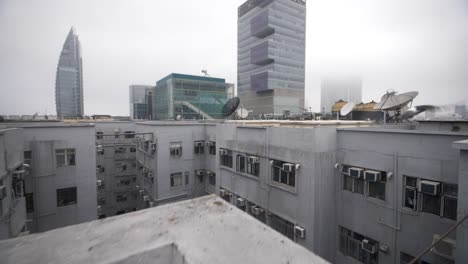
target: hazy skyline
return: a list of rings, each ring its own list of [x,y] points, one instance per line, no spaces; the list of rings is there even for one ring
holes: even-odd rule
[[[128,115],[129,84],[153,84],[172,72],[199,75],[206,68],[211,76],[225,78],[227,82],[236,83],[237,43],[237,8],[245,0],[223,1],[208,0],[190,1],[149,1],[145,0],[67,1],[51,0],[37,1],[15,0],[0,0],[0,85],[1,89],[0,114],[33,114],[37,112],[55,114],[55,73],[60,53],[70,27],[74,26],[82,44],[85,115],[98,114]],[[320,76],[341,75],[360,75],[363,79],[363,101],[378,100],[388,88],[403,92],[413,90],[421,92],[415,104],[444,104],[465,101],[468,97],[468,4],[462,0],[417,0],[413,1],[393,0],[384,1],[366,0],[347,1],[343,0],[308,0],[307,5],[306,72],[306,105],[319,112],[320,106]]]

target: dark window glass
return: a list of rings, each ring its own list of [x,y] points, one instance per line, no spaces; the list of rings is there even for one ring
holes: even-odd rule
[[[72,188],[58,189],[56,190],[57,196],[57,207],[69,206],[70,205],[77,204],[77,188],[75,187],[70,187]]]
[[[385,190],[386,184],[382,182],[373,182],[369,181],[368,183],[369,189],[369,196],[372,197],[383,200],[385,200]]]
[[[444,183],[443,186],[443,191],[444,195],[448,195],[455,196],[455,198],[458,194],[458,185],[454,184],[448,184]]]
[[[421,210],[424,212],[430,213],[432,214],[439,215],[440,217],[441,197],[441,196],[436,195],[422,194],[422,206]]]
[[[242,172],[244,173],[245,171],[245,161],[246,157],[242,155],[237,155],[237,171]]]
[[[417,185],[417,178],[410,177],[406,176],[406,186],[413,187],[415,187],[416,189]]]
[[[34,204],[33,193],[27,193],[26,195],[25,193],[26,205],[26,209],[27,213],[31,213],[34,212]]]
[[[174,173],[170,175],[170,186],[173,187],[181,186],[182,184],[182,173]]]
[[[417,191],[414,189],[409,188],[405,188],[405,202],[404,206],[411,209],[416,210],[417,208]]]
[[[361,179],[354,179],[354,192],[361,194],[364,194],[364,185],[365,181]]]
[[[277,167],[273,167],[273,181],[278,182],[279,182],[281,171],[281,169]]]
[[[446,196],[444,198],[444,212],[443,216],[447,218],[449,218],[455,220],[457,219],[457,200],[458,199]]]
[[[295,173],[288,173],[289,175],[289,180],[288,185],[293,186],[291,187],[295,187]]]
[[[350,191],[353,191],[353,178],[350,177],[346,175],[343,175],[343,181],[344,181],[343,185],[343,189]]]
[[[216,185],[216,175],[215,173],[211,173],[209,177],[209,183],[212,185]]]
[[[282,170],[281,172],[280,183],[287,184],[288,184],[288,173]]]

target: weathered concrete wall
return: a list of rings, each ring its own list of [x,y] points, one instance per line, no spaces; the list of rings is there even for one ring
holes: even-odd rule
[[[334,175],[337,181],[336,190],[337,203],[336,207],[337,217],[337,225],[342,226],[378,241],[380,245],[385,245],[389,247],[389,254],[379,252],[379,263],[394,263],[393,257],[398,263],[400,256],[400,251],[416,256],[432,243],[433,234],[444,234],[456,221],[423,212],[416,212],[407,208],[403,207],[404,176],[408,176],[455,184],[458,182],[458,155],[456,150],[452,149],[452,142],[465,137],[461,135],[446,135],[401,131],[378,131],[345,129],[338,131],[337,163],[381,171],[392,172],[393,176],[386,182],[385,201],[343,190],[343,175],[337,171]],[[451,263],[449,261],[429,252],[423,259],[431,263]],[[337,251],[335,262],[340,263],[355,263],[349,258],[344,256]],[[335,232],[339,232],[338,226]],[[453,233],[450,237],[455,238]]]
[[[79,125],[71,125],[35,127],[24,127],[25,150],[32,150],[32,174],[26,180],[27,193],[32,192],[34,197],[33,231],[39,232],[92,220],[97,218],[96,208],[97,204],[96,197],[96,155],[94,138],[95,130],[93,125],[83,124]],[[63,207],[57,207],[57,198],[56,189],[77,187],[77,204]],[[55,149],[75,149],[76,166],[56,167]]]
[[[459,186],[458,213],[458,218],[460,219],[468,214],[468,140],[463,141],[454,143],[454,148],[460,151],[459,160]],[[468,263],[468,220],[464,220],[466,221],[458,227],[456,233],[457,238],[456,243],[457,243],[456,254],[456,263]]]

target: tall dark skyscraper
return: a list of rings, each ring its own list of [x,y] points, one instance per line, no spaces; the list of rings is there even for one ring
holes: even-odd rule
[[[264,113],[283,113],[284,109],[293,112],[302,112],[304,108],[305,76],[305,40],[306,0],[248,0],[238,8],[238,92],[242,105],[249,110],[253,110],[253,114],[258,115]]]
[[[81,48],[80,43],[73,27],[72,27],[65,42],[62,50],[57,68],[56,79],[56,104],[57,116],[60,118],[80,118],[84,116],[83,97],[83,80],[82,67]]]

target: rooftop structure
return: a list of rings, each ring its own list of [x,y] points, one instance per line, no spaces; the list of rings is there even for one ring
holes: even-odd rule
[[[154,208],[121,216],[56,230],[36,235],[0,242],[0,252],[2,256],[2,263],[106,263],[172,263],[176,264],[189,263],[217,264],[222,263],[298,263],[323,264],[327,262],[252,218],[214,195],[201,198]]]
[[[129,89],[130,99],[129,106],[130,104],[130,119],[137,119],[150,120],[152,113],[152,95],[154,86],[141,85],[130,85]]]
[[[179,116],[180,119],[219,119],[223,118],[222,113],[222,108],[226,101],[233,97],[234,93],[233,89],[235,85],[226,83],[224,79],[202,76],[197,76],[173,73],[158,81],[152,93],[158,96],[153,96],[153,120],[174,120]]]
[[[331,113],[333,105],[337,102],[341,100],[348,102],[352,102],[359,105],[362,101],[362,80],[358,78],[328,78],[322,80],[321,85],[321,110],[327,113]]]
[[[81,118],[84,116],[83,97],[83,78],[82,67],[81,48],[80,43],[73,27],[71,28],[63,47],[57,68],[55,93],[57,116],[60,118]]]
[[[305,38],[306,1],[298,0],[248,0],[238,8],[238,47],[237,64],[238,94],[244,107],[248,110],[252,110],[255,117],[261,114],[282,114],[285,110],[296,114],[304,111],[305,74]]]

